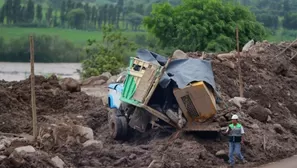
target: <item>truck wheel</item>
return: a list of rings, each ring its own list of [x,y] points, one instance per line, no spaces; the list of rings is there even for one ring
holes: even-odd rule
[[[127,136],[127,131],[128,133],[127,129],[128,129],[127,125],[127,121],[125,117],[123,116],[111,116],[110,120],[109,121],[109,126],[111,137],[116,140],[125,140],[125,139]]]
[[[122,116],[119,116],[119,119],[121,120],[122,128],[122,132],[121,137],[124,141],[127,137],[128,135],[128,123],[126,117]]]
[[[110,134],[112,138],[117,140],[121,137],[121,133],[122,127],[121,121],[118,117],[114,116],[111,116],[109,122],[109,126]]]

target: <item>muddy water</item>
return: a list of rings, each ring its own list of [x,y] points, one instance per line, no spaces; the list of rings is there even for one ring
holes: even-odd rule
[[[79,79],[80,77],[78,71],[81,70],[81,64],[79,63],[35,63],[35,74],[38,75],[48,76],[52,74],[56,74],[59,77],[63,77],[61,78],[67,77],[71,77],[75,79]],[[30,73],[30,63],[16,63],[4,62],[0,62],[0,80],[13,81],[17,81],[25,79],[29,77]]]

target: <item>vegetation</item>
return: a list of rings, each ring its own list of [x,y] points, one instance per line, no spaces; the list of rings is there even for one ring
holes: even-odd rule
[[[260,40],[264,38],[266,33],[270,35],[267,40],[279,41],[284,40],[292,40],[296,38],[297,19],[297,1],[293,0],[179,0],[0,0],[0,61],[28,61],[28,36],[33,32],[36,36],[35,38],[40,45],[48,48],[36,53],[37,61],[47,62],[68,61],[80,61],[86,57],[90,61],[89,54],[85,52],[85,48],[98,45],[103,39],[103,28],[111,24],[115,33],[121,32],[121,38],[125,38],[136,43],[136,47],[141,47],[149,49],[164,55],[169,55],[177,48],[187,51],[197,50],[220,51],[235,49],[235,27],[239,25],[241,45],[251,39]],[[122,66],[123,60],[116,57]],[[99,67],[97,71],[100,72],[104,70]],[[103,55],[98,51],[96,55]],[[113,34],[108,31],[104,34]],[[201,5],[205,8],[201,11]],[[92,71],[85,74],[92,74]],[[107,43],[105,38],[103,43]],[[258,22],[262,23],[262,26]]]
[[[240,42],[242,45],[251,39],[262,40],[265,35],[265,28],[259,23],[258,23],[252,13],[245,7],[238,5],[234,5],[230,3],[226,3],[223,5],[221,0],[184,0],[182,5],[173,7],[168,3],[154,5],[151,16],[145,18],[144,23],[152,34],[153,33],[160,41],[163,46],[169,45],[187,51],[201,51],[205,50],[210,51],[225,51],[232,50],[236,43],[234,36],[236,27],[237,25],[241,34]]]
[[[83,63],[83,77],[95,76],[99,75],[104,72],[110,72],[113,74],[119,73],[119,70],[125,66],[125,58],[128,58],[130,52],[135,50],[135,43],[131,42],[120,32],[113,31],[112,27],[104,27],[103,32],[103,42],[98,42],[95,40],[89,40],[86,49],[87,56]]]

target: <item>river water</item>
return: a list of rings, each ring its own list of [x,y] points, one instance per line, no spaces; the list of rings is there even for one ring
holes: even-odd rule
[[[34,66],[35,75],[51,76],[49,75],[54,74],[55,74],[59,77],[71,77],[75,79],[80,79],[79,72],[77,71],[81,71],[81,64],[79,63],[35,63]],[[4,62],[0,62],[0,80],[11,81],[18,81],[23,80],[29,77],[31,69],[30,68],[30,63],[18,63]]]

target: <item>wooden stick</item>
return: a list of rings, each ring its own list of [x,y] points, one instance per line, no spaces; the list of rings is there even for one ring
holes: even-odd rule
[[[239,85],[239,91],[240,97],[243,97],[243,82],[241,72],[241,61],[240,57],[239,44],[239,39],[238,26],[236,29],[236,33],[237,49],[238,65],[238,69]]]
[[[287,49],[289,49],[296,41],[297,43],[297,39],[296,38],[293,42],[282,51],[277,55],[274,57],[277,57],[284,53]]]
[[[34,44],[33,37],[31,34],[30,39],[30,54],[31,70],[31,100],[32,114],[32,118],[33,134],[34,140],[36,140],[37,136],[37,123],[36,106],[35,89],[35,83],[34,66]]]

